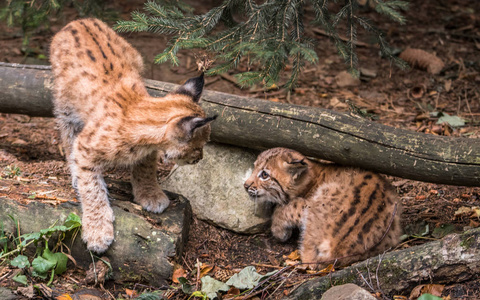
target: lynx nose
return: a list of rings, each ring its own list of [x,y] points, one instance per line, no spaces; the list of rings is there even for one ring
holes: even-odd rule
[[[247,192],[251,186],[253,183],[254,182],[248,183],[247,180],[244,184],[244,187]]]

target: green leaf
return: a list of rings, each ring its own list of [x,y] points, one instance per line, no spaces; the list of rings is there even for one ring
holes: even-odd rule
[[[221,291],[225,292],[229,290],[229,286],[226,284],[220,281],[216,280],[209,276],[205,276],[201,278],[202,285],[201,288],[201,292],[203,292],[208,298],[213,299],[217,297],[217,292]]]
[[[56,261],[57,259],[57,264],[55,268],[55,274],[58,275],[62,274],[67,270],[67,266],[68,258],[64,253],[62,253],[58,252],[60,253],[55,253]]]
[[[458,116],[451,116],[446,113],[442,113],[442,116],[438,119],[437,124],[440,124],[447,123],[452,127],[461,127],[465,125],[465,120],[462,118]]]
[[[22,240],[21,246],[25,246],[28,241],[33,240],[39,240],[41,236],[42,235],[38,232],[33,232],[35,233],[31,233],[25,234],[20,236],[20,240],[21,238]]]
[[[30,267],[30,263],[27,257],[23,255],[19,255],[12,260],[11,260],[10,264],[15,267],[19,268],[23,268]]]
[[[159,300],[163,299],[159,292],[155,291],[156,292],[147,292],[143,293],[135,299],[138,300]]]
[[[436,238],[442,238],[451,233],[455,231],[455,226],[451,224],[442,224],[442,225],[434,229],[432,233],[432,236]]]
[[[47,272],[55,267],[56,263],[55,261],[51,261],[46,259],[42,257],[36,257],[32,262],[33,270],[39,274],[46,274]]]
[[[65,272],[67,268],[66,267],[68,261],[68,257],[63,253],[60,252],[56,253],[52,253],[48,248],[46,249],[45,249],[42,255],[42,257],[46,259],[48,261],[55,264],[55,274],[59,275]]]
[[[20,283],[26,286],[28,285],[27,278],[25,275],[21,275],[20,273],[16,275],[12,278],[15,282],[16,282]]]
[[[65,224],[63,225],[67,227],[67,230],[71,230],[75,228],[81,227],[81,218],[77,215],[74,213],[70,213],[64,223]]]
[[[443,300],[443,298],[438,297],[431,294],[426,293],[426,294],[421,295],[417,300]]]
[[[200,291],[197,291],[193,292],[189,298],[189,299],[193,297],[199,297],[203,299],[201,300],[207,300],[208,298],[206,294]]]
[[[178,280],[181,285],[182,291],[187,295],[192,293],[193,291],[193,286],[189,284],[187,279],[183,277],[179,277]]]

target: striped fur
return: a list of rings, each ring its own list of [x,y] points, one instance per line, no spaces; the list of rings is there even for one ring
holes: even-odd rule
[[[83,238],[90,250],[103,253],[114,240],[113,222],[114,218],[102,172],[107,167],[122,165],[131,167],[133,193],[135,200],[147,210],[160,213],[167,208],[170,202],[156,181],[156,164],[158,156],[179,163],[196,163],[202,158],[204,146],[210,135],[210,122],[215,118],[207,118],[198,103],[203,87],[203,75],[189,80],[176,91],[161,98],[150,97],[143,83],[141,73],[144,67],[141,55],[129,44],[105,24],[98,19],[82,19],[70,23],[54,36],[50,49],[50,59],[54,76],[54,94],[55,114],[72,176],[72,184],[77,190],[82,203]]]
[[[310,160],[298,152],[283,148],[274,148],[261,153],[256,160],[253,173],[245,183],[245,187],[251,198],[260,201],[269,201],[277,204],[273,213],[271,230],[274,236],[283,241],[289,238],[294,227],[300,227],[302,232],[300,251],[303,262],[312,263],[315,269],[334,262],[338,265],[345,265],[381,253],[398,244],[401,233],[400,222],[400,205],[398,197],[388,182],[378,174],[358,169],[343,167],[331,164],[323,164]]]

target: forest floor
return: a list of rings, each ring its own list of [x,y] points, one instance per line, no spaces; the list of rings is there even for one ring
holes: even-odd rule
[[[446,66],[436,76],[420,69],[401,70],[379,56],[379,50],[368,42],[368,36],[359,35],[358,54],[362,74],[359,81],[346,80],[343,72],[347,69],[328,37],[311,26],[306,27],[307,34],[318,41],[316,50],[320,59],[318,64],[306,66],[299,79],[298,86],[291,92],[280,90],[264,91],[261,86],[245,89],[239,88],[232,75],[236,72],[246,70],[247,63],[243,60],[235,72],[206,78],[206,89],[287,103],[320,107],[348,113],[353,106],[373,116],[375,122],[428,134],[474,138],[480,138],[480,2],[475,0],[411,1],[411,9],[405,12],[408,22],[406,27],[388,22],[367,7],[362,9],[362,13],[370,18],[385,31],[387,39],[395,49],[418,48],[437,55]],[[43,201],[53,204],[62,199],[72,200],[76,197],[71,187],[68,171],[59,147],[58,136],[53,119],[4,114],[0,114],[0,196],[5,195],[20,202]],[[401,198],[404,208],[401,222],[408,237],[398,248],[404,248],[440,238],[450,232],[461,232],[469,228],[480,226],[480,218],[473,213],[480,205],[480,188],[441,185],[390,177]],[[268,233],[251,236],[241,235],[213,226],[194,218],[183,257],[179,263],[189,281],[196,284],[195,265],[198,261],[213,268],[211,273],[230,274],[252,264],[262,273],[281,268],[296,246],[296,240],[285,243],[278,242]],[[70,7],[59,18],[52,18],[52,27],[38,31],[31,39],[29,51],[22,51],[22,36],[19,28],[8,28],[0,22],[0,61],[14,63],[48,64],[48,48],[51,36],[69,21],[79,17]],[[196,75],[195,52],[180,51],[180,66],[173,67],[169,64],[157,65],[152,63],[154,56],[162,51],[167,41],[166,37],[143,33],[123,35],[144,56],[147,67],[145,78],[176,83]],[[445,286],[441,294],[444,299],[480,299],[480,280],[477,276],[464,283],[453,283]],[[104,288],[115,297],[132,298],[150,288],[139,283],[107,282]],[[72,293],[81,286],[82,271],[73,269],[56,279],[53,286],[57,289]],[[107,2],[124,19],[129,19],[131,11],[141,8],[143,0],[124,0]],[[466,126],[456,127],[438,123],[437,111],[466,120]],[[271,296],[267,292],[256,296],[277,298],[289,293],[296,285],[294,280]],[[11,286],[15,283],[6,279],[11,269],[0,264],[0,286]],[[191,1],[199,14],[205,12],[215,1]],[[172,288],[168,299],[186,299],[188,296]],[[282,80],[287,81],[288,69]],[[309,274],[300,274],[304,280]]]

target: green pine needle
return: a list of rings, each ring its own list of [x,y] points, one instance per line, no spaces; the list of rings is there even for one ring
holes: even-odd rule
[[[177,54],[180,49],[202,49],[209,53],[215,54],[215,65],[205,73],[211,75],[223,73],[235,68],[244,58],[248,58],[249,67],[252,71],[236,74],[239,85],[246,86],[261,83],[267,86],[277,85],[286,66],[291,66],[291,74],[283,86],[289,88],[293,87],[306,63],[315,64],[319,60],[313,46],[315,42],[304,35],[304,12],[307,5],[311,5],[315,13],[314,23],[323,27],[328,33],[352,74],[358,74],[358,58],[356,53],[357,29],[365,30],[374,35],[384,56],[401,65],[401,61],[392,54],[380,30],[375,27],[371,21],[359,15],[357,0],[346,0],[343,5],[339,3],[337,11],[333,11],[328,0],[269,0],[258,4],[253,0],[223,0],[220,4],[201,15],[192,15],[193,9],[179,0],[147,0],[144,7],[144,12],[132,12],[131,21],[119,21],[115,29],[122,32],[139,32],[146,31],[173,36],[165,50],[154,58],[155,63],[163,63],[169,61],[174,65],[180,64]],[[408,2],[400,0],[377,0],[376,11],[403,25],[407,21],[400,11],[408,8]],[[337,28],[346,23],[347,42],[340,40]]]

